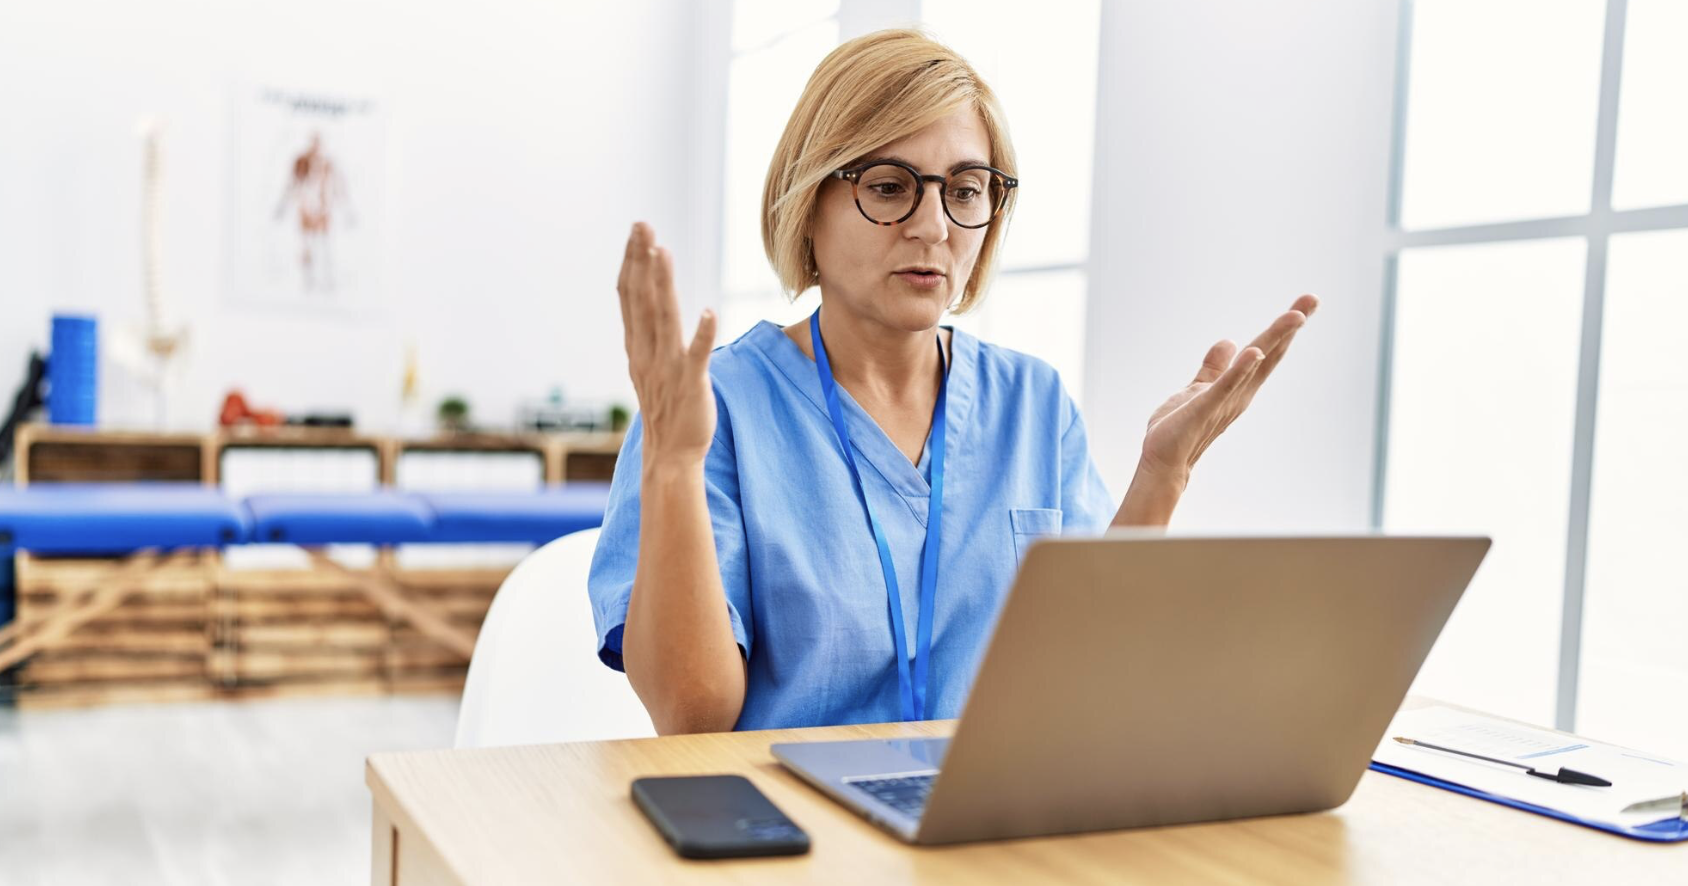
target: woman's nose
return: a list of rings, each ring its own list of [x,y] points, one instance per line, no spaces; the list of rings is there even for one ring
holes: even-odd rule
[[[903,223],[906,237],[921,240],[928,244],[937,244],[945,242],[948,236],[948,220],[944,213],[941,186],[938,182],[923,182],[922,186],[925,192],[913,216]]]

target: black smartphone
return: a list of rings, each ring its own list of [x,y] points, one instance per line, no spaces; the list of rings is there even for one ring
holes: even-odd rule
[[[725,858],[806,854],[810,847],[809,836],[777,808],[745,777],[734,775],[647,777],[632,781],[632,799],[680,856],[690,858]]]

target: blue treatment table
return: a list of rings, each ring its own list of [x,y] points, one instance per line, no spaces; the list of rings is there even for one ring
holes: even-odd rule
[[[143,549],[212,548],[245,543],[289,543],[302,545],[485,542],[543,543],[569,533],[601,525],[608,498],[608,483],[584,482],[526,492],[461,492],[407,493],[385,490],[360,493],[297,493],[259,494],[235,501],[214,488],[186,483],[86,484],[45,484],[22,488],[0,488],[0,548],[51,554],[121,554]]]
[[[528,542],[541,544],[568,534],[601,525],[609,497],[609,484],[601,482],[578,482],[537,492],[447,492],[418,494],[434,514],[434,522],[430,542]]]
[[[263,494],[246,497],[244,503],[252,519],[252,542],[289,543],[308,546],[335,544],[364,544],[387,545],[432,540],[433,514],[420,497],[389,491],[363,493]]]
[[[218,490],[193,483],[141,483],[133,484],[49,484],[20,489],[0,487],[0,547],[47,554],[122,554],[144,549],[212,548],[249,541],[250,520],[239,502],[227,498]]]
[[[245,509],[213,488],[187,483],[147,483],[139,484],[50,484],[21,489],[0,488],[0,547],[44,554],[121,554],[126,556],[109,580],[74,593],[52,611],[27,623],[16,619],[0,627],[0,671],[13,666],[79,626],[114,609],[139,590],[138,580],[169,557],[193,556],[195,551],[247,541],[250,523]]]
[[[249,543],[290,543],[315,548],[332,544],[372,544],[494,542],[540,543],[601,524],[608,497],[608,483],[579,483],[528,492],[480,493],[403,493],[390,490],[334,494],[262,494],[236,501],[217,489],[196,484],[139,483],[135,484],[43,484],[18,489],[0,488],[0,553],[129,554],[129,562],[109,582],[30,624],[0,624],[0,671],[25,658],[49,640],[121,604],[138,587],[132,579],[160,562],[160,551],[188,551]],[[343,571],[389,616],[408,623],[467,658],[473,648],[474,637],[401,591],[382,569],[349,572],[317,552],[318,564]]]

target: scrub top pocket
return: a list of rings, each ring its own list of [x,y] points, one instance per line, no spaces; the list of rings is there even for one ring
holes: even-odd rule
[[[1064,512],[1060,509],[1046,508],[1014,508],[1009,510],[1017,566],[1021,564],[1032,543],[1042,536],[1059,536],[1061,532]]]

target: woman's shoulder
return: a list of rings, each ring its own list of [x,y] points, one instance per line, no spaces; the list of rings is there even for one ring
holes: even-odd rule
[[[815,383],[813,364],[777,325],[763,320],[730,342],[716,348],[710,355],[709,372],[718,408],[719,429],[730,432],[734,414],[776,419],[806,407],[804,402],[817,396],[807,389]]]
[[[1064,388],[1059,373],[1052,365],[1039,357],[980,339],[961,329],[955,329],[953,349],[959,354],[968,349],[973,352],[978,375],[982,382],[1033,397],[1062,395]]]
[[[764,321],[748,329],[732,341],[714,348],[710,356],[709,372],[718,389],[725,387],[729,389],[743,388],[747,382],[767,382],[775,372],[782,372],[778,338],[784,338],[784,333],[777,325]],[[753,390],[761,385],[749,385]]]

